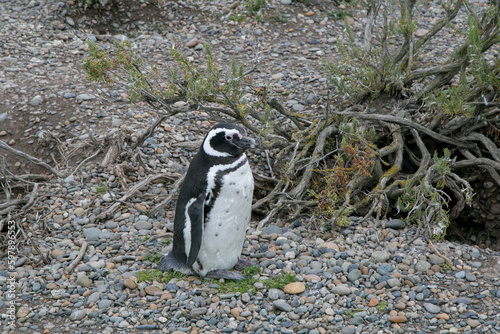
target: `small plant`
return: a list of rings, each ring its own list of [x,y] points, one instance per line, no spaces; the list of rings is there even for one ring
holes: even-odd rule
[[[84,10],[91,9],[97,9],[102,8],[108,4],[108,0],[78,0],[78,2],[82,4],[84,8]]]
[[[342,20],[346,18],[344,17],[351,16],[351,17],[353,16],[352,12],[344,10],[334,10],[336,11],[331,11],[326,14],[326,15],[329,19],[336,20]]]
[[[229,16],[229,19],[233,21],[238,22],[243,21],[245,18],[245,16],[241,14],[233,14]]]
[[[100,194],[104,194],[108,192],[107,191],[106,187],[102,186],[100,186],[96,188],[96,193]]]
[[[350,317],[351,317],[351,318],[355,316],[355,314],[361,312],[365,310],[363,309],[357,308],[359,309],[350,309],[345,311],[345,314]]]
[[[187,275],[171,270],[169,270],[165,272],[155,269],[152,269],[148,270],[144,270],[137,272],[137,282],[139,283],[144,281],[148,281],[152,282],[154,280],[164,283],[168,283],[171,279],[176,278],[183,278],[187,277]]]
[[[444,262],[441,266],[442,267],[444,271],[449,271],[453,269],[453,268],[448,262]]]
[[[388,302],[385,300],[381,300],[376,307],[379,312],[383,312],[387,309],[388,305]]]
[[[451,170],[450,165],[451,162],[450,151],[444,148],[442,157],[438,157],[437,152],[434,153],[433,159],[434,163],[430,168],[431,169],[420,181],[419,185],[414,185],[407,181],[404,193],[397,199],[397,207],[398,211],[407,213],[407,221],[411,223],[419,223],[428,229],[433,238],[438,240],[442,240],[446,234],[446,230],[450,223],[449,212],[447,209],[450,198],[448,194],[444,191],[446,185],[446,181],[450,174]],[[464,195],[466,203],[470,205],[473,195],[472,189],[468,183],[462,183],[461,193]]]
[[[290,283],[296,282],[297,280],[296,276],[294,274],[286,273],[285,276],[276,276],[275,278],[271,278],[264,281],[263,282],[268,288],[283,289],[285,285],[289,284]]]
[[[243,268],[242,273],[244,275],[248,277],[255,275],[260,273],[260,267],[256,265],[251,265],[253,266]]]
[[[284,24],[288,23],[288,18],[285,16],[281,14],[276,14],[271,17],[271,19],[272,21]]]
[[[144,260],[149,261],[154,263],[158,263],[162,257],[162,254],[154,250],[153,250],[146,256],[145,256]]]
[[[248,12],[250,16],[254,16],[260,12],[265,9],[266,5],[266,0],[248,0],[246,4],[246,7]]]
[[[341,128],[344,135],[338,149],[332,144],[328,144],[332,147],[327,147],[330,152],[338,152],[332,156],[332,165],[326,165],[322,168],[316,169],[317,175],[313,181],[312,187],[309,192],[318,203],[315,209],[315,215],[329,219],[336,217],[335,223],[340,226],[347,226],[350,220],[349,215],[353,212],[348,208],[339,208],[339,203],[342,203],[350,191],[350,186],[354,180],[363,178],[370,177],[375,159],[374,153],[376,148],[373,143],[377,138],[374,129],[366,129],[358,127],[358,123],[356,119],[349,123],[342,123]]]

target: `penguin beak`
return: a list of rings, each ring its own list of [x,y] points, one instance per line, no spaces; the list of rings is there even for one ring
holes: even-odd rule
[[[243,138],[235,143],[236,145],[237,146],[243,149],[252,148],[256,148],[260,146],[260,141],[256,139],[249,137],[241,137]]]

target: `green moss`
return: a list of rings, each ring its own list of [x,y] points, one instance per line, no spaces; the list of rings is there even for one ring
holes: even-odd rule
[[[171,270],[164,272],[161,271],[156,269],[151,269],[149,270],[143,270],[138,272],[137,275],[137,282],[139,283],[144,281],[148,281],[151,282],[154,280],[164,283],[168,283],[171,279],[176,278],[183,278],[187,277],[187,275]]]
[[[103,186],[98,187],[96,188],[96,192],[99,194],[105,194],[107,191],[105,187]]]
[[[294,274],[286,273],[285,276],[279,276],[263,281],[264,285],[268,287],[269,288],[283,289],[285,285],[289,284],[290,283],[298,281],[295,275]]]
[[[229,19],[233,21],[238,22],[243,21],[245,18],[245,16],[241,14],[233,14],[229,16]]]
[[[154,250],[153,250],[144,258],[147,262],[148,261],[155,263],[158,263],[160,260],[162,256],[162,254]]]
[[[379,312],[382,312],[386,310],[388,306],[388,302],[384,300],[380,301],[378,305],[376,307]]]
[[[271,20],[275,22],[284,24],[288,23],[288,18],[285,16],[281,14],[276,14],[271,17]]]

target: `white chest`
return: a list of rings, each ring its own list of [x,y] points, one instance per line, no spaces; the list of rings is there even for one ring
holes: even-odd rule
[[[254,186],[253,177],[248,163],[245,157],[245,163],[236,169],[218,170],[223,176],[218,179],[217,184],[220,188],[213,198],[213,207],[206,218],[203,234],[203,238],[198,258],[201,268],[196,264],[192,267],[197,271],[203,275],[212,270],[217,269],[231,269],[237,262],[240,256],[245,237],[246,229],[251,217],[251,210],[253,191]]]

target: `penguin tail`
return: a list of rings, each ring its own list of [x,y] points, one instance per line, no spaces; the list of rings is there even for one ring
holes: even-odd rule
[[[184,262],[176,258],[172,251],[162,257],[156,269],[157,269],[163,272],[167,271],[171,269],[188,275],[194,273],[192,269]]]

